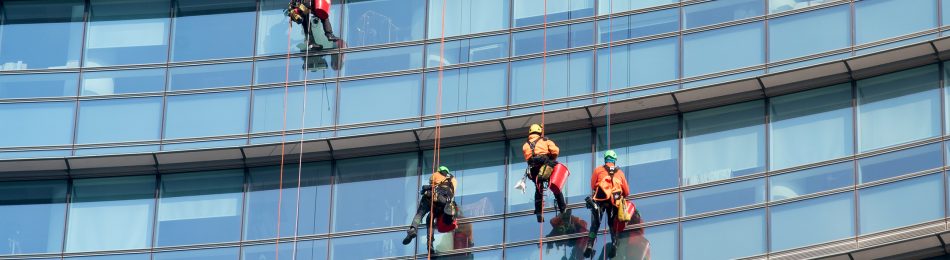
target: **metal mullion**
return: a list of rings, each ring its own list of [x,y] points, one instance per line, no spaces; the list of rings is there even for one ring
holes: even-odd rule
[[[255,18],[255,24],[253,31],[254,46],[252,50],[251,65],[251,80],[249,83],[249,101],[247,125],[247,139],[245,144],[250,145],[251,143],[251,132],[253,120],[253,106],[255,101],[254,88],[256,84],[257,55],[258,39],[260,24],[261,7],[262,3],[261,1],[256,1]],[[300,129],[304,129],[303,125]]]
[[[72,194],[73,190],[73,178],[66,179],[66,195],[64,203],[65,208],[64,212],[63,229],[63,236],[61,240],[60,250],[59,255],[61,258],[65,254],[67,241],[69,224],[70,210],[72,203],[73,198]]]
[[[947,105],[945,84],[946,80],[945,65],[943,62],[937,62],[939,78],[938,85],[941,105],[940,108],[941,136],[944,136],[947,131],[946,123],[947,125]],[[946,171],[942,171],[943,178],[943,193],[944,219],[950,214],[950,208],[948,208],[948,200],[950,200],[948,189],[950,189],[950,183],[949,185]],[[941,143],[941,149],[943,165],[947,165],[947,145],[945,141]],[[945,222],[945,228],[947,228],[950,223]],[[942,10],[939,7],[938,5],[938,10]],[[938,3],[943,1],[937,1]]]
[[[683,194],[684,178],[684,170],[685,124],[684,114],[678,110],[678,101],[676,101],[677,105],[678,137],[679,154],[678,159],[678,168],[677,205],[678,212],[677,217],[677,252],[676,259],[682,259],[684,254],[683,241],[683,226],[682,218],[685,214],[683,203],[684,198]],[[684,37],[683,31],[685,26],[684,21],[685,16],[684,12],[683,3],[678,3],[679,27],[677,33],[677,39],[678,43],[677,50],[677,57],[678,61],[677,68],[677,89],[683,89],[683,84],[682,80],[684,73]]]
[[[502,223],[502,237],[501,241],[502,259],[506,256],[507,238],[508,210],[508,180],[510,176],[510,166],[509,168],[511,157],[511,148],[510,141],[505,137],[504,144],[504,157],[505,179],[505,184],[503,185],[504,195],[503,211],[501,215],[502,217],[501,221]]]
[[[247,211],[246,206],[248,202],[247,200],[250,190],[250,171],[248,167],[243,167],[242,175],[243,179],[242,188],[242,200],[240,214],[242,215],[239,233],[239,237],[238,242],[241,246],[239,250],[243,252],[243,246],[245,239],[245,227],[247,223]],[[278,205],[278,211],[279,209],[281,205]]]
[[[859,153],[859,139],[860,132],[858,126],[858,107],[859,103],[858,100],[857,83],[853,78],[850,80],[850,84],[852,95],[852,104],[851,108],[852,112],[852,159],[853,191],[853,202],[854,216],[853,220],[854,236],[854,242],[858,244],[858,236],[860,233],[860,203],[859,205],[860,199],[858,188],[860,182],[859,175],[859,166],[857,158],[857,154]]]
[[[162,174],[156,173],[154,178],[155,182],[155,189],[153,199],[153,206],[151,229],[151,239],[150,248],[147,250],[154,253],[157,246],[157,239],[159,223],[158,220],[158,214],[160,203],[161,196],[162,178]],[[154,258],[154,254],[150,254],[150,257]]]
[[[89,0],[84,0],[83,27],[82,37],[80,41],[80,52],[79,65],[77,76],[76,96],[75,101],[74,111],[72,140],[71,141],[72,146],[70,154],[76,156],[76,145],[78,137],[78,130],[79,112],[80,106],[79,97],[81,93],[82,80],[84,75],[83,71],[85,52],[85,46],[91,10]]]

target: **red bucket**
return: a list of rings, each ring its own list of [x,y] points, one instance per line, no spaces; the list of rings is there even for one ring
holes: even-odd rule
[[[451,232],[451,231],[455,230],[458,226],[458,220],[456,219],[452,219],[454,220],[450,223],[446,223],[445,221],[440,220],[436,220],[437,227],[437,231],[441,233]]]
[[[636,211],[636,206],[629,200],[625,200],[626,204],[625,211],[628,216],[632,216],[630,222],[634,224],[637,224],[641,221],[635,217],[637,216],[634,215]],[[626,226],[627,222],[616,220],[617,221],[613,221],[612,225],[614,225],[615,230],[621,230]]]
[[[563,190],[570,173],[567,167],[563,163],[558,163],[553,169],[551,174],[549,188],[556,194],[563,194]]]
[[[329,16],[331,3],[330,0],[314,0],[312,1],[313,11],[314,15],[321,19],[327,19]]]

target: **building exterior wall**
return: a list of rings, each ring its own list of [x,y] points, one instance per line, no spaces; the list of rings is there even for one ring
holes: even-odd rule
[[[10,159],[135,153],[249,145],[299,140],[299,133],[282,137],[282,129],[305,129],[306,140],[433,126],[440,59],[444,61],[443,101],[444,123],[458,123],[541,112],[541,75],[546,75],[544,109],[575,107],[706,85],[825,62],[941,37],[943,1],[920,0],[806,1],[618,1],[569,0],[548,2],[547,57],[543,58],[544,18],[543,0],[447,1],[445,56],[440,58],[441,1],[333,1],[333,29],[348,45],[318,58],[330,65],[332,53],[346,55],[342,69],[306,69],[296,44],[303,40],[297,26],[288,35],[282,1],[91,0],[87,1],[7,1],[2,2],[0,45],[0,158]],[[944,63],[935,64],[791,94],[680,114],[573,131],[547,130],[564,151],[559,159],[572,169],[565,194],[573,216],[589,224],[591,214],[582,206],[591,170],[602,163],[600,156],[608,147],[617,151],[645,224],[627,227],[619,255],[632,259],[648,250],[653,259],[724,259],[763,255],[947,218],[946,134],[948,128]],[[369,157],[259,167],[137,176],[0,182],[0,258],[129,259],[272,259],[295,256],[299,259],[356,259],[425,256],[424,243],[399,243],[417,205],[419,185],[431,170],[431,150]],[[580,258],[585,231],[537,224],[531,214],[531,198],[511,188],[525,170],[519,150],[523,139],[442,148],[440,158],[460,178],[459,197],[463,217],[459,234],[438,234],[437,252],[458,257],[525,259],[538,257],[539,232],[545,234],[544,258]],[[610,90],[619,93],[596,99]]]

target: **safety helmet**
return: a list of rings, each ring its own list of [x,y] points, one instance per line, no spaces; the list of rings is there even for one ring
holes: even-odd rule
[[[441,166],[438,168],[438,172],[442,173],[443,174],[450,174],[450,169],[445,166]]]
[[[543,127],[539,124],[532,124],[529,128],[529,135],[535,133],[541,134],[543,131]]]
[[[604,161],[607,162],[616,162],[617,158],[617,153],[613,150],[609,150],[604,153]]]

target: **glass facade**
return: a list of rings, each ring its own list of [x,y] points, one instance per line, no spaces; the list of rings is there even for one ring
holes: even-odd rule
[[[603,104],[607,91],[618,91],[623,99],[672,91],[854,56],[914,35],[910,42],[934,39],[940,30],[941,1],[851,0],[624,1],[604,0],[495,0],[475,1],[333,0],[330,19],[335,33],[347,43],[338,48],[319,36],[318,43],[332,48],[307,58],[300,55],[303,38],[299,26],[286,27],[285,1],[269,0],[6,0],[0,6],[0,159],[142,153],[279,143],[284,132],[303,129],[307,140],[429,127],[438,111],[449,114],[442,122],[452,124],[538,113],[543,110]],[[644,223],[622,232],[618,255],[629,260],[647,254],[653,259],[727,259],[757,256],[865,235],[947,218],[948,85],[948,64],[936,63],[840,84],[688,112],[571,131],[547,129],[562,150],[559,158],[572,172],[564,191],[570,214],[554,214],[551,195],[546,198],[545,224],[534,221],[532,196],[512,189],[526,168],[520,150],[523,139],[495,140],[440,149],[440,158],[458,178],[459,229],[435,235],[435,252],[449,259],[580,259],[592,216],[583,206],[592,169],[602,164],[602,151],[615,149]],[[0,240],[0,258],[111,260],[134,259],[330,259],[425,258],[424,233],[410,245],[400,243],[419,202],[419,190],[432,170],[433,151],[423,149],[377,156],[223,169],[187,169],[150,175],[116,173],[122,177],[73,177],[0,182]],[[894,24],[891,10],[901,10],[906,23]],[[443,28],[448,39],[442,47],[439,42]],[[439,64],[450,66],[439,77]],[[436,106],[441,85],[442,108]],[[544,31],[544,22],[558,22]],[[543,236],[544,248],[535,246]]]

